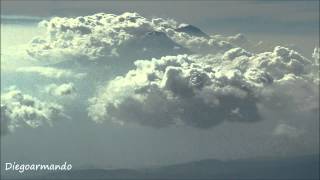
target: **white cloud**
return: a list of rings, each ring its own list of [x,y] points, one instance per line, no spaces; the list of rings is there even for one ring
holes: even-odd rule
[[[43,37],[38,37],[33,40],[28,48],[28,54],[37,60],[54,63],[62,63],[53,67],[30,66],[17,68],[17,72],[24,73],[33,73],[50,78],[58,79],[65,78],[82,78],[87,74],[74,72],[80,69],[90,75],[87,82],[82,82],[80,88],[99,85],[101,81],[107,81],[105,86],[90,100],[89,115],[93,120],[100,122],[109,120],[120,123],[132,122],[155,127],[164,127],[173,124],[183,124],[203,128],[208,128],[226,121],[251,122],[270,118],[273,113],[278,119],[287,119],[299,113],[303,115],[309,114],[314,119],[313,113],[319,108],[317,99],[319,90],[318,61],[309,60],[294,50],[279,46],[268,52],[257,53],[253,44],[242,33],[234,36],[208,35],[192,25],[182,24],[170,19],[156,18],[147,19],[136,13],[126,13],[119,15],[100,13],[94,15],[74,18],[56,17],[41,23],[47,30],[47,34]],[[47,92],[55,96],[60,96],[74,92],[73,84],[52,84],[45,88]],[[126,71],[134,63],[136,68],[124,75],[113,79],[114,76]],[[317,48],[313,57],[317,60]],[[65,67],[60,69],[54,67]]]
[[[40,25],[46,28],[47,32],[45,36],[35,38],[31,43],[27,51],[30,56],[40,61],[50,63],[58,63],[62,61],[98,62],[110,64],[120,60],[123,63],[129,62],[130,65],[135,59],[148,59],[148,58],[189,53],[208,53],[223,52],[237,46],[243,46],[246,48],[253,47],[251,43],[241,33],[234,36],[208,35],[203,32],[195,26],[185,24],[181,24],[171,19],[155,18],[148,19],[136,13],[125,13],[119,15],[101,13],[88,16],[82,16],[74,18],[59,17],[55,17],[47,21],[43,21]]]
[[[23,127],[28,127],[35,128],[46,124],[51,126],[55,120],[59,117],[67,117],[63,113],[63,107],[58,104],[41,101],[36,98],[29,95],[23,94],[20,90],[12,89],[7,92],[1,94],[1,128],[2,136],[9,132],[13,132],[16,128]]]
[[[32,42],[30,47],[28,50],[29,55],[37,59],[46,61],[53,60],[65,61],[77,59],[85,59],[91,61],[96,61],[100,60],[109,62],[106,59],[116,58],[122,53],[126,53],[130,48],[134,49],[128,54],[141,53],[143,52],[135,52],[140,48],[155,48],[159,47],[170,48],[177,45],[153,26],[152,22],[136,13],[127,13],[117,16],[113,14],[108,14],[100,13],[90,16],[71,18],[63,18],[55,17],[48,21],[44,21],[40,24],[46,28],[47,28],[47,35],[44,37],[35,38]],[[183,49],[178,50],[171,49],[171,51],[183,52]],[[145,40],[151,41],[150,44],[145,44]],[[158,40],[162,40],[164,44],[159,44]],[[134,46],[134,44],[141,45],[141,46]],[[147,47],[140,47],[145,45]],[[155,51],[154,53],[159,53]]]
[[[283,114],[277,112],[282,110],[275,104],[285,105],[285,112],[292,115],[298,112],[308,114],[319,108],[317,100],[319,90],[314,75],[309,71],[314,65],[311,61],[292,50],[278,46],[271,52],[256,54],[250,53],[238,48],[229,50],[223,55],[209,55],[205,56],[197,55],[188,55],[170,56],[150,60],[139,60],[135,62],[136,69],[130,71],[124,76],[120,76],[109,82],[94,98],[90,99],[89,115],[94,121],[101,122],[108,120],[120,123],[134,122],[144,125],[156,127],[164,127],[173,124],[183,124],[203,128],[209,128],[225,121],[248,122],[255,122],[263,118],[270,118],[261,113],[261,108],[272,109],[284,118]]]

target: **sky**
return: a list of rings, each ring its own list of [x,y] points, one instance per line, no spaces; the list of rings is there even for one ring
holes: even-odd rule
[[[256,41],[265,41],[273,45],[278,44],[295,45],[306,54],[311,54],[314,46],[319,44],[318,39],[319,23],[318,25],[319,9],[319,1],[313,0],[308,0],[304,1],[296,0],[292,1],[288,0],[272,1],[260,0],[256,1],[252,0],[248,1],[199,1],[195,2],[189,1],[163,1],[98,1],[93,2],[79,1],[75,3],[72,1],[22,1],[17,1],[2,1],[2,15],[14,15],[44,17],[59,16],[69,16],[86,15],[101,12],[109,12],[118,14],[128,11],[135,11],[145,16],[153,16],[177,19],[182,22],[193,24],[207,32],[228,35],[232,35],[240,32],[252,38]],[[33,8],[37,8],[36,12]]]
[[[319,77],[317,71],[320,62],[312,56],[315,47],[319,47],[319,1],[201,1],[197,2],[185,1],[164,2],[156,1],[32,1],[1,1],[1,110],[2,114],[1,135],[1,161],[38,162],[70,162],[77,168],[131,168],[157,166],[204,159],[231,159],[265,157],[294,156],[317,153],[319,149]],[[175,32],[183,23],[190,24],[210,35],[209,39],[191,36],[187,33]],[[90,20],[76,17],[92,15],[98,13],[115,14],[115,16],[105,16],[106,21],[93,20],[95,25],[82,23]],[[121,17],[126,18],[126,25],[121,24]],[[98,23],[108,23],[99,29]],[[162,33],[150,33],[150,28]],[[123,14],[125,12],[136,12],[140,14]],[[212,66],[213,70],[206,70],[206,66]],[[38,26],[41,19],[47,21]],[[188,52],[190,55],[176,56]],[[164,58],[165,54],[175,56]],[[66,18],[50,19],[57,16]]]

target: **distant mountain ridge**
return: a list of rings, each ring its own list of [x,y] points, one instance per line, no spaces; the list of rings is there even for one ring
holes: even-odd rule
[[[157,179],[171,179],[169,180],[178,179],[218,179],[225,180],[252,179],[295,179],[299,180],[306,179],[310,180],[315,179],[319,179],[319,154],[315,155],[310,155],[295,157],[276,159],[269,159],[265,158],[261,159],[247,159],[224,161],[211,159],[173,165],[165,166],[157,168],[137,169],[112,169],[108,170],[102,169],[73,170],[69,172],[64,172],[50,173],[46,175],[35,177],[31,179],[78,179],[83,180],[106,179],[138,179],[142,180]]]

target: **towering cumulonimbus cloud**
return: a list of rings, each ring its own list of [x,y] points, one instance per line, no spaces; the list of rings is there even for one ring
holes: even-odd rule
[[[226,37],[219,35],[207,35],[198,28],[194,26],[186,24],[180,24],[172,19],[154,18],[148,19],[136,13],[127,13],[119,15],[101,13],[88,16],[82,16],[74,18],[59,17],[55,17],[47,21],[40,22],[40,25],[46,28],[47,32],[45,36],[35,38],[31,43],[27,51],[30,56],[44,63],[57,63],[67,61],[77,61],[81,63],[100,62],[109,64],[116,63],[124,63],[127,61],[132,62],[137,59],[146,59],[170,55],[197,53],[204,53],[223,52],[232,48],[236,45],[249,43],[243,35],[239,34],[235,36]]]
[[[61,96],[75,94],[75,89],[72,83],[76,83],[78,92],[82,98],[88,98],[95,89],[100,89],[90,100],[89,115],[96,122],[110,121],[120,123],[134,123],[154,127],[164,127],[181,124],[205,129],[213,127],[224,122],[256,122],[263,119],[289,120],[293,117],[303,119],[316,119],[319,107],[319,48],[315,49],[313,55],[314,60],[310,60],[297,52],[288,48],[277,46],[270,51],[258,53],[251,48],[252,43],[241,34],[233,36],[210,35],[203,32],[197,27],[186,24],[181,24],[171,19],[155,18],[146,18],[136,13],[124,13],[120,15],[100,13],[89,16],[71,18],[63,17],[56,17],[40,23],[46,30],[46,34],[32,40],[27,49],[28,55],[47,66],[35,66],[21,67],[15,71],[22,73],[33,73],[50,78],[50,85],[45,88],[46,92],[55,96]],[[5,124],[14,123],[9,112],[3,114]],[[85,81],[78,81],[67,84],[62,83],[82,79],[86,77]],[[279,132],[290,129],[280,125]],[[0,110],[7,109],[7,105]]]
[[[120,76],[111,81],[94,97],[90,99],[89,116],[96,122],[111,121],[121,123],[137,123],[148,126],[157,127],[165,127],[174,124],[182,124],[200,128],[210,128],[225,121],[242,122],[255,122],[265,118],[265,111],[269,110],[277,112],[281,118],[289,118],[285,116],[294,113],[310,114],[319,108],[317,101],[319,96],[318,85],[315,80],[316,76],[310,71],[315,65],[312,61],[292,50],[278,46],[271,52],[256,54],[251,53],[239,48],[232,49],[221,55],[188,55],[168,56],[158,59],[135,61],[136,69],[130,71],[124,76]]]
[[[63,108],[61,105],[54,103],[50,103],[38,100],[38,99],[33,97],[29,95],[24,94],[19,90],[15,89],[11,89],[3,94],[1,94],[1,135],[4,135],[10,132],[13,132],[16,128],[23,127],[28,127],[35,128],[46,124],[48,125],[52,125],[54,121],[59,118],[66,117],[63,112]]]

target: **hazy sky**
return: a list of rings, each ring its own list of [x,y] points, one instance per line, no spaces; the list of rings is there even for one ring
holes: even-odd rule
[[[82,102],[77,98],[76,100],[66,100],[68,114],[72,114],[72,119],[60,122],[54,127],[22,128],[11,134],[1,137],[2,161],[27,161],[36,162],[69,161],[75,164],[75,167],[142,167],[152,165],[170,164],[180,162],[210,158],[231,159],[249,157],[316,153],[318,144],[314,144],[319,136],[318,121],[312,122],[303,122],[298,117],[289,122],[304,130],[305,134],[296,138],[286,137],[276,138],[270,133],[279,123],[287,123],[288,119],[274,119],[253,123],[233,123],[225,122],[218,126],[211,129],[201,130],[191,127],[185,127],[153,128],[136,125],[121,126],[110,122],[99,124],[93,123],[87,116],[87,99]],[[53,16],[70,17],[83,16],[101,12],[119,14],[126,12],[136,12],[148,18],[153,17],[171,18],[181,23],[193,24],[209,34],[234,35],[241,32],[254,42],[263,41],[271,46],[278,45],[285,45],[298,50],[307,57],[311,57],[314,47],[319,44],[319,1],[222,1],[201,1],[197,2],[183,1],[165,2],[155,1],[151,2],[147,1],[48,1],[6,0],[1,2],[1,46],[2,70],[28,65],[16,50],[30,42],[32,38],[40,34],[44,34],[44,30],[37,27],[36,22],[40,19],[47,19]],[[36,91],[43,85],[54,82],[40,79],[35,79],[10,72],[1,72],[1,88],[2,92],[11,85],[15,85],[26,93],[44,99],[54,100]],[[88,87],[89,91],[95,91],[94,88]],[[59,84],[67,81],[59,80]]]
[[[243,33],[257,41],[262,40],[274,44],[284,44],[295,45],[305,53],[310,54],[314,46],[319,44],[318,38],[319,26],[318,20],[319,14],[319,1],[313,0],[300,1],[280,0],[270,1],[266,0],[236,1],[225,0],[211,1],[199,1],[195,2],[187,1],[134,1],[78,1],[75,3],[72,1],[31,1],[27,0],[13,1],[2,1],[2,15],[11,15],[34,16],[46,17],[57,16],[69,16],[86,15],[101,12],[108,12],[117,14],[128,11],[135,11],[145,16],[169,17],[182,22],[193,24],[210,33],[215,33],[227,35],[232,35],[238,33]]]

